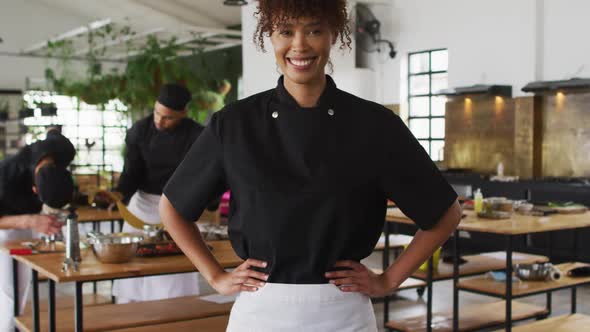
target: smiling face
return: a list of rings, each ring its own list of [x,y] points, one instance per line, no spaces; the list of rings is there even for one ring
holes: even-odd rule
[[[277,63],[284,75],[284,79],[297,84],[311,84],[325,79],[325,67],[328,61],[330,54],[330,50],[335,41],[334,35],[330,28],[326,23],[314,18],[301,18],[297,19],[291,19],[274,28],[271,35],[271,39]]]

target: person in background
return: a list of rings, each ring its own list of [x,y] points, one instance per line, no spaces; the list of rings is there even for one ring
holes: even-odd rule
[[[50,130],[45,139],[24,147],[15,155],[0,161],[0,241],[23,240],[30,240],[35,237],[37,233],[48,235],[58,234],[61,230],[62,224],[52,216],[40,214],[43,204],[55,209],[61,208],[71,201],[73,194],[73,182],[71,174],[67,169],[74,157],[76,152],[71,142],[56,130]],[[0,331],[9,331],[14,330],[13,308],[16,295],[22,311],[30,282],[30,270],[22,265],[18,266],[19,285],[18,294],[14,294],[12,279],[12,258],[7,254],[0,252]]]
[[[231,84],[228,80],[224,79],[223,80],[214,82],[215,90],[208,90],[201,93],[196,99],[197,105],[198,103],[200,109],[197,113],[198,121],[206,125],[208,124],[213,114],[214,113],[222,109],[225,105],[225,99],[227,95],[231,89]]]
[[[161,220],[158,211],[158,204],[164,186],[191,146],[203,130],[202,126],[187,117],[187,105],[191,99],[191,94],[185,87],[175,84],[165,84],[161,89],[152,114],[136,122],[128,131],[126,137],[126,150],[123,170],[115,190],[128,206],[129,211],[148,224],[160,224]],[[198,278],[196,273],[117,280],[113,284],[113,293],[119,303],[154,300],[199,294]],[[143,232],[126,223],[123,228],[123,232]]]

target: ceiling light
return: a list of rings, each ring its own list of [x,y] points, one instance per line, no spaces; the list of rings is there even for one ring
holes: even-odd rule
[[[224,0],[223,4],[229,6],[241,6],[249,4],[244,0]]]

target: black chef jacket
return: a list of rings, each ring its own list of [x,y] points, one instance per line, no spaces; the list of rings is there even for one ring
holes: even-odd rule
[[[36,162],[31,146],[26,146],[14,156],[6,158],[0,162],[0,216],[7,215],[17,215],[39,213],[41,210],[42,204],[37,195],[32,190],[34,183],[33,173]]]
[[[126,203],[137,190],[151,194],[160,195],[165,184],[183,159],[190,147],[203,130],[203,127],[191,119],[185,118],[173,130],[167,131],[159,130],[155,127],[153,114],[136,122],[126,134],[126,148],[124,168],[119,180],[117,190],[123,194]]]
[[[229,105],[214,115],[209,125],[195,143],[164,189],[164,193],[178,212],[187,220],[196,220],[210,200],[229,188],[232,192],[230,206],[229,234],[232,245],[239,257],[264,260],[270,264],[263,271],[270,274],[268,282],[299,284],[327,283],[323,273],[332,270],[336,260],[361,260],[372,253],[384,225],[387,198],[392,199],[422,230],[433,227],[458,197],[430,158],[399,117],[381,105],[363,100],[338,89],[329,76],[328,82],[316,108],[301,108],[285,89],[281,77],[276,88]]]

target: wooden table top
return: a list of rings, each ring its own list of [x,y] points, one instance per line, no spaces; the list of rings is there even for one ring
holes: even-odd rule
[[[75,211],[78,215],[78,222],[82,223],[89,222],[103,221],[112,220],[121,220],[122,218],[118,210],[110,211],[106,209],[100,209],[86,206],[84,207],[80,207]]]
[[[477,217],[473,211],[462,211],[466,216],[461,222],[458,227],[459,230],[508,235],[518,235],[534,233],[590,227],[590,212],[586,212],[582,214],[554,214],[542,217],[536,216],[522,215],[514,213],[511,218],[499,220],[486,219]],[[387,212],[386,221],[414,225],[413,221],[406,216],[397,208],[393,209],[389,208]]]
[[[102,280],[114,278],[133,277],[150,275],[196,271],[196,269],[186,256],[180,255],[157,257],[135,257],[130,262],[121,264],[103,264],[97,260],[91,249],[81,249],[82,261],[77,272],[72,271],[62,272],[62,264],[65,253],[48,253],[23,256],[12,256],[18,261],[28,266],[51,279],[57,282],[84,281]],[[237,267],[242,261],[235,253],[228,240],[223,241],[212,241],[207,243],[213,248],[212,253],[224,268]],[[12,248],[22,248],[21,241],[8,241],[0,244],[0,249],[6,251]]]

